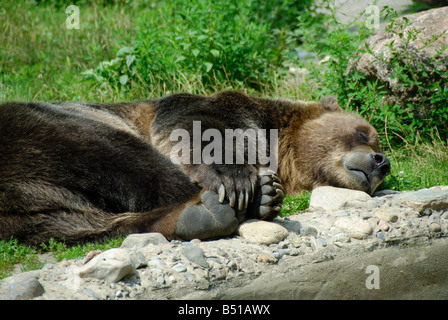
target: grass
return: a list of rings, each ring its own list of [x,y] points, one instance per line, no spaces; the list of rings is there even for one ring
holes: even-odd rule
[[[16,239],[12,239],[8,241],[0,240],[0,279],[10,276],[13,269],[18,265],[20,265],[21,272],[43,268],[44,264],[38,258],[38,254],[50,252],[58,262],[64,259],[78,259],[83,257],[89,252],[95,250],[100,250],[104,251],[112,248],[119,247],[122,243],[124,239],[119,237],[116,238],[106,239],[100,242],[86,243],[81,243],[76,245],[68,246],[63,242],[56,241],[51,238],[48,244],[42,244],[38,247],[34,246],[28,246],[18,243]]]
[[[37,269],[43,266],[38,259],[36,255],[37,251],[35,247],[31,247],[22,245],[18,243],[14,238],[9,241],[0,240],[0,279],[4,278],[10,275],[16,264],[21,264],[21,271],[25,271]]]
[[[150,86],[142,82],[136,82],[126,90],[109,85],[104,85],[88,79],[83,73],[95,69],[101,62],[113,60],[120,49],[130,44],[137,36],[138,21],[150,10],[160,10],[147,1],[105,1],[110,4],[104,6],[100,0],[89,1],[90,5],[80,4],[80,29],[67,30],[64,25],[69,14],[65,14],[65,6],[54,6],[50,4],[36,5],[35,1],[1,1],[0,9],[0,102],[16,100],[27,101],[53,101],[57,100],[110,102],[161,97],[173,92],[192,92],[206,95],[219,90],[237,88],[262,96],[295,99],[311,99],[315,88],[306,83],[299,86],[287,84],[284,77],[288,67],[285,65],[272,74],[269,87],[263,86],[257,91],[231,82],[218,79],[218,73],[208,86],[198,77],[193,77],[181,71],[171,76],[168,84],[160,82],[155,85]],[[448,150],[446,141],[435,135],[431,141],[421,141],[417,134],[412,141],[395,135],[393,139],[402,141],[400,146],[388,144],[388,136],[379,129],[386,155],[391,159],[392,171],[380,188],[400,190],[408,190],[448,184]],[[23,246],[13,239],[9,241],[0,241],[0,279],[9,275],[16,264],[20,264],[23,271],[39,268],[43,265],[37,258],[37,254],[51,251],[57,260],[79,258],[91,250],[100,249],[104,250],[121,245],[122,239],[109,239],[102,242],[81,244],[69,247],[62,242],[51,241],[47,244],[37,247]],[[309,204],[310,192],[305,192],[299,196],[286,196],[283,206],[281,217],[306,210]]]

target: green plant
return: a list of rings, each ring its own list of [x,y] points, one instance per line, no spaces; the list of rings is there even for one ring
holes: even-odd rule
[[[23,245],[18,243],[17,239],[11,239],[8,241],[0,240],[0,279],[4,278],[10,275],[12,270],[14,269],[15,265],[20,264],[22,271],[32,270],[33,269],[40,268],[44,265],[37,259],[36,254],[37,251],[35,247],[31,247]]]
[[[448,57],[445,46],[438,48],[435,56],[429,61],[421,61],[415,58],[421,50],[429,47],[441,37],[443,33],[426,40],[417,51],[409,46],[410,42],[419,39],[420,32],[410,27],[411,23],[408,18],[399,18],[396,12],[386,6],[381,12],[382,17],[390,19],[386,31],[396,35],[403,43],[398,47],[392,42],[387,46],[392,58],[373,53],[368,45],[362,46],[367,38],[372,34],[366,24],[353,22],[347,25],[342,25],[336,21],[334,8],[328,6],[333,14],[321,17],[322,22],[316,26],[313,21],[315,13],[311,11],[301,17],[295,34],[304,40],[302,48],[316,53],[325,60],[318,63],[313,62],[305,66],[310,70],[310,81],[316,84],[315,99],[328,94],[335,95],[343,108],[361,113],[374,127],[378,128],[383,146],[398,148],[403,145],[403,136],[409,141],[414,141],[419,137],[424,141],[429,142],[433,133],[437,132],[443,141],[448,139],[448,90],[447,85],[448,71],[436,67],[441,63],[439,57]],[[388,102],[386,98],[392,94],[391,88],[378,80],[369,79],[354,68],[350,68],[362,53],[373,55],[376,62],[380,63],[390,71],[391,78],[397,81],[398,87],[413,93],[420,101],[418,105],[409,101]]]
[[[294,196],[286,194],[282,205],[282,209],[280,213],[280,217],[284,217],[290,215],[299,213],[299,212],[307,210],[309,206],[309,204],[311,193],[310,191],[304,191],[297,195]]]
[[[66,245],[64,241],[56,241],[55,239],[51,238],[48,244],[43,243],[40,245],[41,249],[45,252],[51,252],[58,262],[64,259],[70,259],[81,258],[85,256],[88,252],[95,250],[107,250],[111,248],[118,247],[122,244],[124,238],[118,237],[113,237],[99,242],[92,242],[80,243],[76,245],[70,246]]]
[[[131,43],[121,48],[114,59],[100,63],[95,69],[88,70],[85,74],[90,76],[104,87],[109,86],[129,91],[134,85],[143,85],[153,90],[162,84],[170,90],[176,90],[179,82],[187,82],[199,83],[206,88],[212,88],[219,84],[235,87],[249,87],[258,89],[269,87],[289,53],[291,39],[290,34],[283,29],[271,29],[274,23],[262,19],[258,2],[250,0],[242,1],[177,0],[157,4],[155,8],[147,9],[137,21],[137,36]],[[254,12],[258,12],[259,19],[253,18]]]

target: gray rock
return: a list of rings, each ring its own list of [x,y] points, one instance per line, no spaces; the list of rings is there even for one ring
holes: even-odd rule
[[[45,291],[43,287],[36,277],[31,275],[24,274],[18,275],[12,278],[7,285],[3,289],[7,291],[4,297],[5,300],[28,300],[42,295]]]
[[[147,261],[145,257],[141,252],[137,251],[133,251],[131,252],[130,253],[130,258],[133,265],[135,269],[136,269],[147,266]]]
[[[333,211],[347,208],[354,204],[358,207],[358,202],[365,203],[372,199],[367,193],[360,191],[341,188],[337,188],[328,186],[323,186],[314,189],[311,194],[310,201],[310,209],[320,209]]]
[[[427,42],[448,28],[448,7],[444,7],[420,12],[406,16],[410,24],[400,30],[395,24],[394,28],[395,32],[389,32],[383,29],[368,39],[365,44],[369,46],[371,53],[363,53],[358,60],[354,58],[349,70],[356,69],[370,79],[377,80],[378,84],[389,88],[390,92],[384,99],[385,103],[390,105],[397,104],[404,106],[411,103],[417,106],[424,105],[425,99],[429,99],[433,94],[433,89],[425,88],[415,95],[415,85],[404,85],[394,73],[394,69],[390,67],[391,60],[399,57],[400,63],[418,68],[414,74],[418,82],[428,83],[439,80],[441,76],[446,82],[446,73],[448,66],[446,55],[436,53],[448,44],[448,36],[439,37],[437,41],[432,41],[431,45],[426,45]],[[407,39],[412,31],[419,33],[416,39]],[[425,116],[425,108],[419,108],[418,116]],[[406,55],[405,50],[412,53]],[[425,66],[423,73],[421,66]]]
[[[350,236],[350,237],[361,240],[367,238],[373,231],[371,227],[368,223],[361,219],[357,217],[338,217],[335,221],[335,227],[337,227]]]
[[[328,246],[327,245],[327,243],[325,239],[320,237],[314,238],[316,239],[316,243],[317,242],[324,247]]]
[[[184,256],[188,258],[188,260],[197,264],[202,267],[207,268],[209,268],[209,265],[205,257],[204,251],[200,248],[190,243],[189,243],[184,246],[183,252]]]
[[[126,276],[132,274],[136,269],[132,261],[129,251],[125,249],[116,248],[105,251],[96,256],[86,264],[79,269],[79,276],[82,278],[94,278],[103,280],[111,283],[120,281]]]
[[[376,237],[384,242],[386,241],[386,239],[384,235],[383,231],[379,231],[376,233]]]
[[[400,205],[411,207],[417,211],[421,214],[430,214],[432,210],[444,210],[448,209],[448,190],[438,190],[422,189],[417,191],[411,191],[405,192],[397,196],[394,201]]]
[[[309,226],[302,226],[300,230],[300,235],[303,236],[317,236],[318,232],[316,228]]]
[[[162,234],[158,233],[142,233],[140,234],[130,234],[123,242],[121,246],[121,248],[133,250],[137,250],[145,247],[149,244],[153,244],[156,245],[168,243],[166,239]]]
[[[132,250],[122,248],[109,250],[94,257],[83,265],[83,260],[69,260],[46,264],[44,268],[0,280],[0,299],[4,299],[10,287],[18,284],[21,277],[32,277],[44,288],[44,292],[20,297],[35,299],[201,299],[243,298],[247,299],[264,298],[311,298],[316,299],[339,298],[353,299],[362,298],[406,298],[410,297],[448,299],[448,277],[446,252],[448,248],[447,209],[441,209],[440,202],[427,199],[439,199],[440,192],[448,191],[447,187],[437,187],[417,192],[406,192],[374,198],[375,206],[366,203],[365,208],[354,208],[348,198],[344,209],[333,210],[311,209],[285,219],[279,218],[266,224],[286,229],[287,238],[268,245],[236,236],[207,241],[193,240],[189,242],[174,241],[157,244],[150,243],[140,249]],[[364,285],[368,275],[364,269],[370,265],[376,265],[380,268],[381,290],[370,290]],[[422,215],[414,209],[416,205],[424,207]],[[8,298],[12,297],[14,291],[9,291]],[[107,284],[103,282],[119,281]]]
[[[237,230],[237,234],[244,238],[248,240],[256,243],[268,245],[278,243],[286,238],[289,234],[287,229],[279,224],[272,222],[263,221],[259,220],[252,219],[246,221],[239,226]]]
[[[180,263],[175,264],[172,268],[170,268],[177,272],[185,272],[187,271],[187,267],[184,265]]]

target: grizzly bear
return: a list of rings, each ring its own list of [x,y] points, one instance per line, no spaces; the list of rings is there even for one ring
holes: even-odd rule
[[[285,192],[292,194],[321,185],[328,185],[361,190],[371,194],[390,171],[390,161],[380,151],[377,134],[373,127],[358,115],[342,111],[334,98],[326,98],[319,102],[300,102],[259,98],[232,91],[225,91],[206,97],[190,94],[176,94],[158,99],[114,104],[76,103],[27,103],[11,102],[0,105],[0,239],[8,240],[12,237],[29,244],[45,242],[53,238],[69,243],[131,233],[160,232],[169,239],[209,239],[231,235],[241,221],[251,218],[272,219],[279,213]]]

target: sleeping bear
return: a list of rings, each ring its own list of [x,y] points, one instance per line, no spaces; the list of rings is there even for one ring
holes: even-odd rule
[[[361,190],[371,194],[390,171],[390,162],[380,150],[376,130],[358,115],[343,111],[332,96],[317,102],[307,102],[259,98],[233,91],[225,91],[207,97],[190,94],[176,94],[158,99],[110,104],[80,103],[9,102],[0,105],[0,239],[8,240],[13,237],[24,243],[33,244],[47,241],[51,238],[72,242],[96,240],[108,236],[147,232],[159,232],[169,239],[207,239],[230,236],[240,223],[247,219],[272,219],[280,212],[284,194],[293,194],[319,186],[326,185]]]

